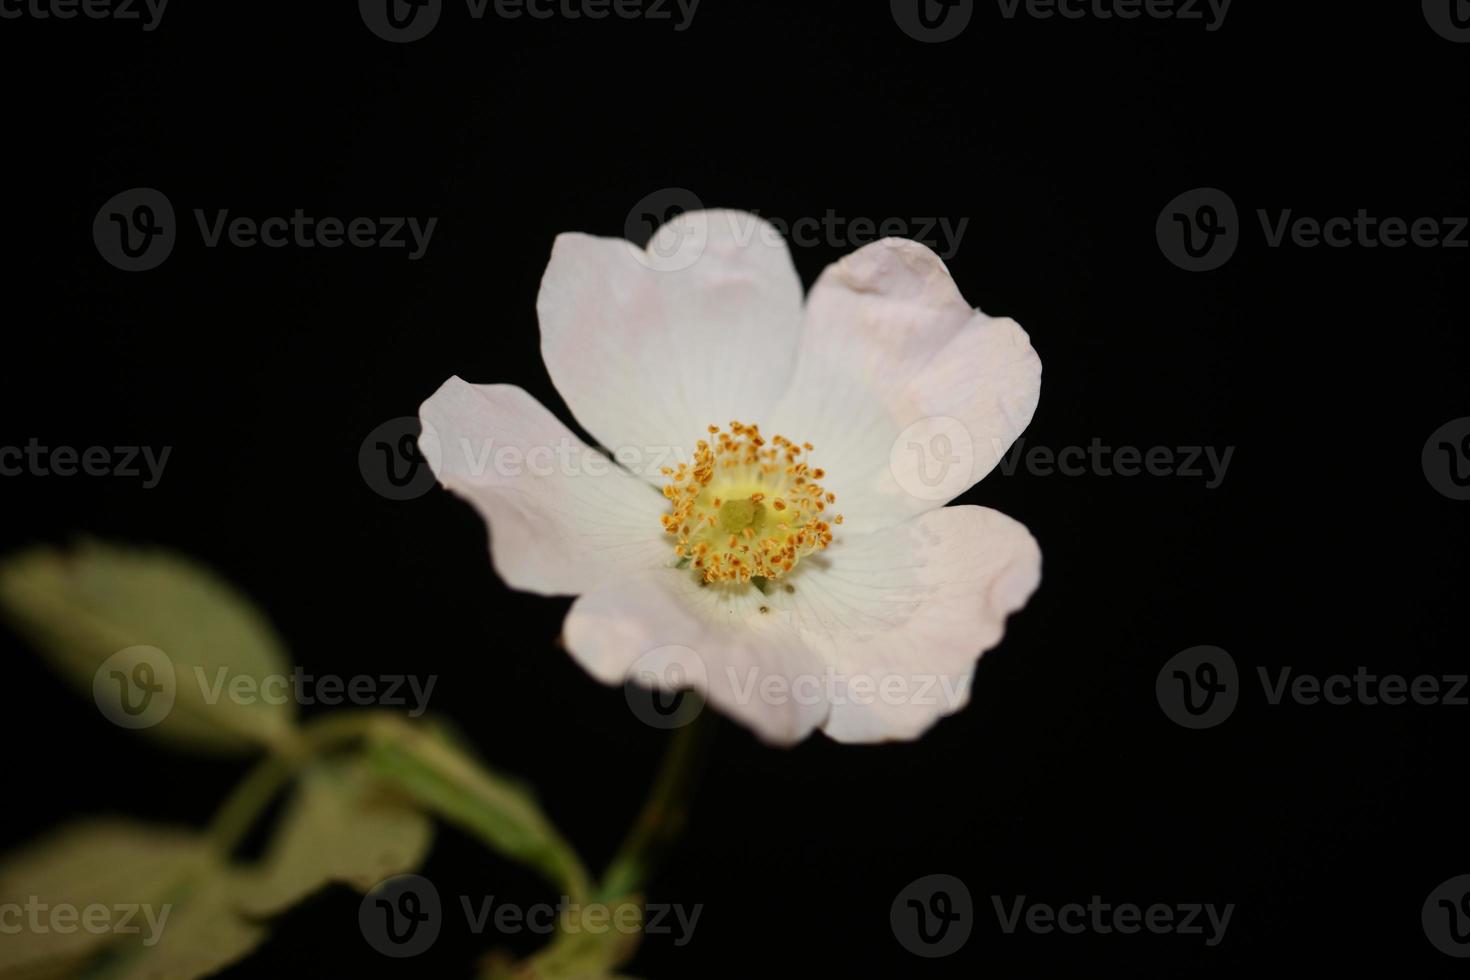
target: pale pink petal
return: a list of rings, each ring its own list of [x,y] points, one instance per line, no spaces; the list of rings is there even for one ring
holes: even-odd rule
[[[888,239],[866,246],[827,269],[811,292],[792,387],[764,431],[815,444],[812,463],[827,470],[823,483],[836,494],[849,531],[866,532],[888,527],[958,496],[990,471],[1029,423],[1039,399],[1041,364],[1025,333],[1013,320],[988,317],[966,303],[941,260],[925,246],[906,240]]]
[[[701,587],[687,571],[663,571],[609,583],[575,601],[565,623],[564,640],[573,657],[600,682],[621,685],[630,675],[645,676],[637,667],[665,663],[667,648],[681,648],[679,676],[686,685],[703,693],[715,708],[743,723],[768,742],[784,745],[803,740],[828,714],[826,700],[798,689],[799,679],[820,676],[823,665],[782,617],[760,612],[766,600],[753,586],[734,590],[711,585]],[[673,690],[662,670],[647,672],[661,689]]]
[[[784,240],[767,222],[753,215],[734,211],[700,211],[682,214],[654,236],[648,252],[622,240],[567,233],[557,238],[537,302],[544,358],[551,377],[577,420],[619,459],[657,484],[665,450],[688,453],[710,424],[726,425],[732,419],[759,425],[787,387],[802,318],[802,290]]]
[[[838,742],[869,742],[913,739],[968,702],[970,682],[979,656],[1000,642],[1007,617],[1024,605],[1039,583],[1041,553],[1023,525],[991,509],[967,506],[939,509],[873,535],[840,537],[826,552],[805,558],[790,577],[770,583],[765,590],[700,585],[686,570],[665,570],[613,582],[577,600],[567,618],[564,637],[572,656],[598,680],[613,685],[638,676],[667,691],[687,686],[705,693],[713,706],[777,745],[797,742],[818,726]],[[661,666],[676,663],[678,684],[667,683]]]
[[[933,510],[903,524],[869,535],[840,537],[819,557],[829,559],[822,568],[805,559],[790,580],[794,591],[774,590],[769,601],[774,613],[786,618],[835,675],[835,698],[822,730],[840,742],[912,739],[968,702],[969,684],[979,656],[1000,642],[1008,615],[1022,607],[1039,583],[1041,558],[1038,545],[1023,525],[996,511],[971,505]]]
[[[492,561],[500,576],[513,588],[545,595],[574,595],[623,575],[672,562],[672,552],[659,521],[668,504],[656,491],[584,444],[526,391],[510,385],[472,385],[453,377],[421,406],[421,448],[442,484],[471,502],[489,524]]]

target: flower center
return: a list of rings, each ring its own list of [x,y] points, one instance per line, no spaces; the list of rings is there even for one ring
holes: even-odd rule
[[[777,434],[767,444],[758,427],[731,421],[728,433],[711,424],[708,429],[711,439],[698,441],[693,462],[661,470],[671,481],[662,492],[672,503],[672,511],[661,518],[665,531],[676,539],[675,553],[699,571],[706,582],[748,582],[755,578],[776,579],[792,571],[802,557],[825,548],[833,541],[831,525],[843,523],[841,514],[828,521],[822,515],[836,499],[817,482],[825,476],[822,469],[812,469],[803,457],[812,451],[811,444],[797,444]]]

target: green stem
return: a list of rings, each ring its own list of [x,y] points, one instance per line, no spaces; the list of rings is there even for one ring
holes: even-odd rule
[[[384,714],[376,712],[351,712],[326,717],[301,731],[298,736],[258,763],[234,789],[217,810],[210,824],[208,834],[219,852],[228,855],[239,845],[266,807],[309,761],[324,752],[366,737],[384,723]]]
[[[649,796],[621,846],[605,872],[598,890],[598,898],[610,902],[641,890],[682,831],[687,821],[693,795],[717,722],[716,714],[706,709],[692,722],[675,732]]]
[[[217,809],[209,827],[208,834],[219,854],[228,855],[238,847],[265,807],[294,776],[298,767],[292,757],[273,754],[255,766]]]

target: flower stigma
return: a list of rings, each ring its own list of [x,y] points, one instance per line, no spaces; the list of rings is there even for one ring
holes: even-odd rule
[[[832,526],[843,523],[840,513],[828,520],[825,513],[836,497],[821,486],[824,470],[811,467],[804,457],[814,449],[809,443],[798,444],[776,434],[768,443],[757,426],[731,421],[728,433],[713,424],[707,428],[710,438],[698,441],[693,461],[660,471],[672,480],[662,489],[673,508],[661,518],[666,533],[675,538],[675,555],[689,562],[706,583],[746,583],[754,579],[775,580],[791,572],[803,556],[825,549],[833,540]]]

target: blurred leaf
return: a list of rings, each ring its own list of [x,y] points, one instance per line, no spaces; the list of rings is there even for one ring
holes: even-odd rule
[[[175,891],[171,897],[169,915],[156,934],[129,937],[113,946],[82,975],[89,980],[190,980],[210,976],[250,954],[268,935],[265,927],[246,920],[234,906],[234,886],[228,871],[222,863],[214,863],[201,870],[198,876]]]
[[[253,916],[275,916],[330,883],[343,882],[366,894],[382,879],[417,868],[432,842],[433,824],[425,815],[386,791],[360,761],[322,763],[304,772],[266,856],[258,867],[239,873],[239,906]]]
[[[20,906],[24,917],[19,932],[0,941],[0,978],[73,975],[79,965],[105,946],[122,938],[133,928],[148,930],[144,906],[156,909],[183,882],[210,866],[210,851],[202,836],[186,831],[161,828],[117,820],[92,820],[65,828],[0,863],[0,904]]]
[[[57,668],[96,701],[103,713],[121,726],[143,730],[185,747],[222,752],[246,751],[261,743],[277,746],[291,740],[295,705],[286,684],[290,669],[278,638],[260,612],[243,596],[211,572],[186,559],[167,553],[88,543],[69,553],[39,548],[0,562],[0,608],[38,644]],[[262,691],[266,677],[279,678]]]
[[[549,946],[525,960],[517,961],[504,952],[492,953],[484,959],[479,975],[480,980],[619,980],[618,969],[632,959],[641,941],[642,907],[640,898],[630,897],[606,904],[609,922],[625,914],[622,909],[625,905],[638,922],[639,931],[623,932],[613,927],[594,930],[583,927],[575,931],[561,932]]]
[[[491,772],[480,762],[439,733],[399,724],[382,727],[369,744],[369,757],[376,772],[443,819],[480,838],[501,853],[540,870],[573,901],[585,901],[590,892],[589,877],[579,858],[538,806],[531,794],[520,784]]]

